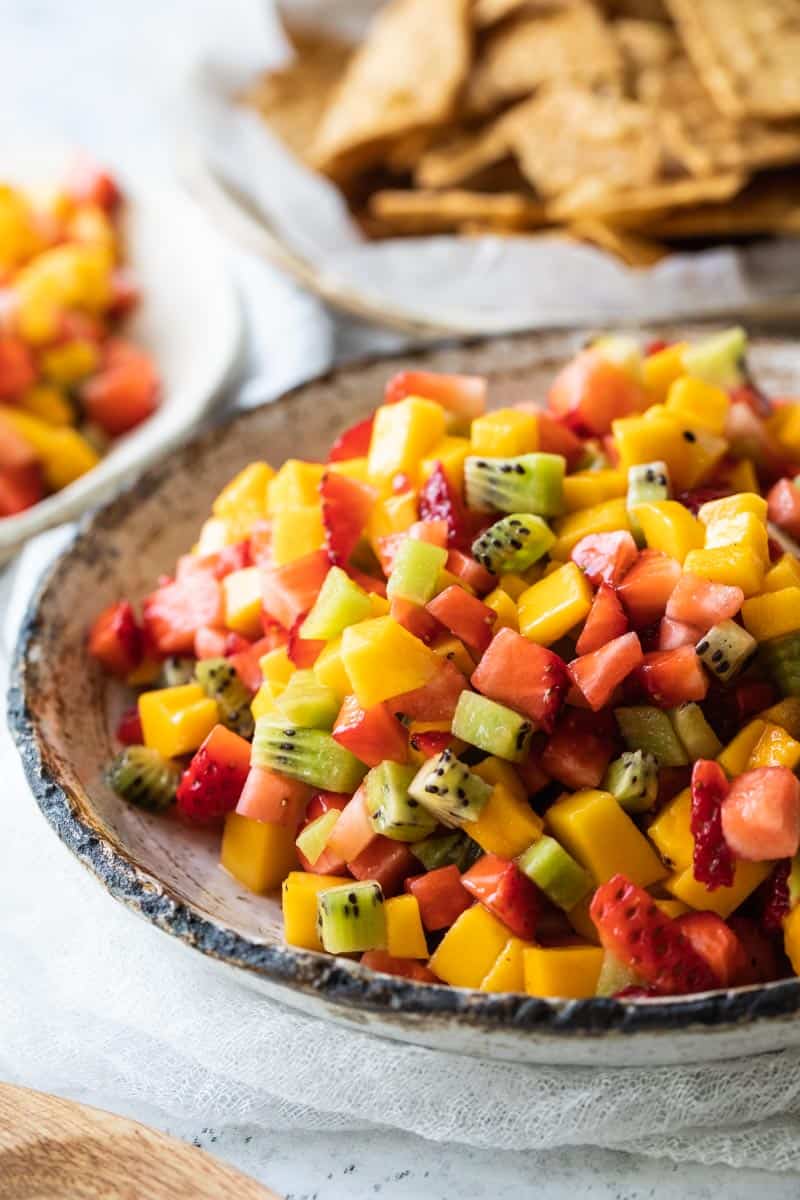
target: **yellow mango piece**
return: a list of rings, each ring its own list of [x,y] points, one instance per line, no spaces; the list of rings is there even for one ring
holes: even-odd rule
[[[36,226],[35,215],[25,195],[20,190],[5,184],[0,184],[0,271],[4,274],[31,257],[41,248],[41,238]]]
[[[569,562],[555,570],[523,593],[519,600],[519,631],[533,641],[546,646],[556,641],[587,616],[592,605],[592,591],[582,571],[574,563]]]
[[[685,788],[669,801],[650,824],[647,830],[648,837],[654,843],[665,862],[674,869],[680,870],[693,865],[694,841],[690,826],[691,814],[691,788]]]
[[[15,279],[14,288],[16,302],[15,323],[19,333],[30,345],[37,346],[51,342],[57,335],[64,307],[61,297],[61,290],[56,282],[46,276],[29,273],[24,277],[19,276]]]
[[[250,704],[252,716],[254,720],[273,713],[277,711],[276,701],[287,685],[271,681],[263,681]]]
[[[97,346],[87,339],[78,338],[43,351],[39,359],[42,372],[48,381],[68,387],[78,383],[97,370],[100,360],[100,354]]]
[[[738,516],[744,513],[750,513],[756,517],[763,523],[767,518],[767,502],[760,494],[753,492],[742,492],[737,494],[720,498],[703,504],[698,511],[698,519],[706,526],[718,521],[725,520]]]
[[[498,586],[493,591],[483,598],[483,602],[497,614],[493,627],[493,632],[497,632],[502,628],[509,628],[517,632],[519,628],[517,605],[507,592]]]
[[[339,474],[363,484],[369,484],[368,463],[366,456],[326,464],[327,470],[334,474]]]
[[[281,509],[272,516],[272,562],[277,566],[292,562],[322,548],[325,543],[325,533],[323,525],[320,504],[316,503],[293,509]]]
[[[192,554],[200,557],[217,553],[237,539],[230,537],[228,527],[225,521],[219,518],[210,517],[203,524],[197,541],[192,549]]]
[[[675,919],[683,915],[690,910],[688,905],[679,900],[655,899],[656,906],[663,914],[671,919]]]
[[[565,512],[568,513],[592,507],[611,499],[625,497],[627,492],[627,477],[623,471],[610,469],[590,470],[581,471],[565,477],[563,485],[563,500]]]
[[[782,727],[794,738],[800,741],[800,697],[787,697],[761,712],[758,717],[765,722],[771,722]]]
[[[50,384],[37,384],[28,391],[18,402],[19,408],[24,411],[50,425],[61,426],[69,426],[74,424],[75,418],[75,413],[69,401],[60,389]]]
[[[390,611],[390,604],[387,598],[375,592],[370,592],[369,597],[372,613],[375,617],[387,615]]]
[[[533,578],[529,578],[516,573],[508,572],[499,576],[499,587],[509,595],[513,600],[517,601],[524,591],[541,577],[541,573],[539,573]]]
[[[800,975],[800,905],[796,905],[784,919],[783,924],[784,946],[785,952],[790,962],[795,975]]]
[[[642,381],[648,396],[652,402],[662,402],[666,397],[672,384],[684,373],[682,356],[687,343],[676,343],[644,358],[641,365]]]
[[[659,411],[653,408],[640,417],[619,418],[612,423],[612,430],[620,458],[619,467],[626,472],[634,465],[661,460],[666,461],[673,486],[679,491],[696,487],[709,476],[726,452],[727,446],[725,439],[709,432],[697,424],[678,419],[664,408]]]
[[[759,485],[757,474],[753,462],[749,459],[742,459],[737,461],[726,464],[720,471],[721,480],[736,493],[753,493],[757,492]]]
[[[477,903],[460,915],[445,935],[430,960],[429,967],[440,979],[454,987],[478,988],[506,945],[510,936],[509,929]]]
[[[468,650],[459,639],[451,635],[444,635],[431,644],[431,648],[437,655],[450,661],[467,676],[471,675],[475,668],[475,663]]]
[[[676,899],[697,910],[715,912],[725,920],[759,886],[772,870],[773,863],[756,863],[739,860],[734,865],[734,883],[729,887],[721,887],[709,892],[704,884],[696,882],[691,866],[665,880],[663,885]]]
[[[163,663],[161,659],[145,656],[141,663],[127,675],[125,681],[128,686],[134,688],[141,688],[147,686],[157,681],[161,674]]]
[[[304,871],[290,871],[283,880],[282,891],[282,908],[284,924],[284,937],[287,944],[295,947],[321,951],[322,945],[317,932],[317,895],[321,891],[351,882],[350,877],[342,877],[310,874]]]
[[[470,439],[462,437],[448,436],[436,444],[422,461],[420,465],[420,483],[424,482],[432,473],[439,461],[451,486],[460,494],[463,486],[465,460],[472,452]]]
[[[429,954],[422,924],[418,900],[412,895],[400,895],[386,900],[384,908],[386,922],[387,944],[388,953],[394,957],[427,959]]]
[[[770,432],[774,434],[781,445],[789,451],[792,458],[800,458],[800,405],[796,402],[791,402],[778,408],[775,414],[767,422]]]
[[[382,701],[423,686],[441,669],[441,660],[438,655],[391,617],[386,616],[365,621],[347,628],[342,635],[342,662],[354,693],[362,707],[369,708]]]
[[[522,799],[502,782],[497,782],[478,819],[469,823],[469,836],[485,851],[509,859],[516,857],[541,837],[544,822],[531,808],[526,799]]]
[[[312,668],[317,679],[326,686],[330,687],[343,699],[351,690],[350,680],[345,669],[342,657],[342,638],[340,636],[328,642]]]
[[[212,505],[213,515],[225,522],[232,542],[243,539],[248,535],[256,521],[265,519],[267,515],[267,489],[275,474],[273,468],[265,462],[252,462],[235,476],[217,496]]]
[[[566,913],[568,921],[579,936],[586,941],[596,945],[600,945],[598,933],[590,914],[590,907],[594,892],[591,892]]]
[[[419,464],[445,436],[445,414],[441,406],[431,401],[411,396],[396,404],[381,406],[376,410],[368,459],[370,479],[379,484],[391,482],[395,475],[403,472],[415,483]]]
[[[102,312],[109,305],[111,298],[111,272],[114,265],[113,256],[106,246],[70,243],[61,245],[45,250],[21,270],[15,282],[15,287],[23,292],[32,282],[45,281],[59,305],[64,308],[75,308],[94,313]]]
[[[114,225],[100,205],[81,203],[76,209],[69,220],[68,230],[70,238],[82,243],[100,245],[116,258],[118,247]]]
[[[785,766],[792,770],[800,763],[800,741],[796,740],[783,728],[777,724],[767,723],[750,757],[747,769],[774,766]]]
[[[720,547],[735,546],[746,549],[759,558],[766,570],[769,565],[768,533],[765,524],[752,513],[745,512],[731,517],[713,521],[705,527],[705,549],[714,549]]]
[[[718,756],[716,760],[730,778],[734,778],[745,771],[753,751],[766,727],[766,722],[757,718],[747,724],[728,744]]]
[[[528,794],[525,786],[513,765],[507,761],[494,756],[489,756],[471,768],[472,772],[492,785],[503,784],[506,790],[520,802],[526,802]]]
[[[38,418],[11,406],[0,405],[0,414],[33,448],[40,459],[47,484],[51,490],[60,490],[95,466],[99,460],[99,456],[92,446],[75,429],[64,427],[55,427]]]
[[[530,943],[516,937],[511,937],[480,984],[480,990],[491,993],[524,992],[524,967],[523,952],[527,949],[532,948]]]
[[[777,591],[770,592],[747,599],[742,606],[741,615],[746,629],[759,642],[782,636],[800,629],[800,587],[792,586]]]
[[[765,592],[779,591],[788,587],[800,587],[800,562],[794,555],[786,553],[768,570],[764,578],[763,587]]]
[[[625,498],[617,498],[573,513],[569,513],[553,522],[553,530],[556,535],[556,541],[549,550],[550,558],[565,562],[569,559],[572,549],[585,536],[589,534],[630,530],[630,525]]]
[[[295,666],[292,662],[287,653],[285,646],[280,646],[264,654],[259,660],[259,667],[264,681],[275,682],[287,684],[296,670]]]
[[[258,821],[242,816],[234,811],[226,815],[222,839],[220,863],[229,873],[251,891],[261,893],[277,888],[298,863],[294,841],[296,832],[293,827]]]
[[[269,514],[274,514],[283,510],[300,508],[316,504],[319,499],[319,486],[326,469],[323,464],[294,459],[288,459],[268,483],[266,507]]]
[[[397,495],[393,495],[377,501],[373,507],[368,520],[366,533],[369,541],[377,553],[379,538],[407,531],[418,519],[417,494],[413,491],[407,491]]]
[[[493,411],[473,420],[471,427],[471,454],[486,457],[511,457],[537,451],[539,446],[538,423],[536,415],[511,408],[506,408]]]
[[[729,395],[721,388],[691,376],[683,376],[672,383],[669,389],[665,407],[679,419],[697,424],[717,435],[723,434],[730,406]]]
[[[260,567],[255,566],[235,570],[222,579],[222,585],[224,612],[224,622],[227,628],[247,638],[256,640],[262,633],[261,617],[262,607]]]
[[[583,790],[558,800],[546,813],[545,822],[555,837],[593,876],[597,884],[604,883],[618,871],[643,888],[663,878],[667,872],[647,839],[610,793],[598,790]]]
[[[525,991],[530,995],[545,998],[589,998],[595,994],[605,952],[599,946],[587,945],[547,948],[537,947],[527,949],[523,952]]]
[[[220,720],[216,701],[207,697],[198,684],[188,684],[144,693],[138,697],[138,709],[142,727],[144,744],[169,758],[176,757],[196,750]]]
[[[741,587],[746,596],[751,596],[761,591],[765,572],[763,560],[745,547],[728,546],[711,549],[691,550],[684,561],[684,570],[715,582]]]
[[[683,563],[690,550],[703,548],[705,531],[701,523],[683,505],[676,501],[667,500],[636,505],[635,514],[644,534],[648,548],[658,550]]]

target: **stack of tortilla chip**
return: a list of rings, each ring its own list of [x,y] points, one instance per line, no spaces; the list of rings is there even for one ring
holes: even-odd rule
[[[247,98],[300,160],[338,184],[369,236],[552,232],[601,245],[634,266],[650,265],[676,244],[772,234],[800,234],[800,0],[390,0],[378,11],[361,45],[351,46],[323,31],[288,29],[296,53],[289,65],[261,79]]]

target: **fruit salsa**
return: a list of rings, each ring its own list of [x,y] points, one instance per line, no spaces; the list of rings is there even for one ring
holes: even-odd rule
[[[0,517],[15,515],[74,481],[95,466],[113,439],[130,430],[153,413],[158,401],[159,379],[149,355],[117,334],[121,322],[139,300],[135,284],[122,260],[120,221],[123,196],[109,174],[81,163],[58,190],[42,196],[0,183]]]
[[[648,345],[618,335],[596,338],[557,374],[547,396],[488,412],[485,379],[405,370],[388,381],[380,408],[338,437],[325,461],[251,462],[219,494],[194,546],[142,602],[140,619],[128,601],[113,603],[93,623],[88,650],[108,671],[144,691],[118,725],[122,749],[107,771],[111,787],[128,802],[221,829],[221,867],[256,894],[282,888],[285,940],[290,946],[354,957],[375,970],[430,983],[546,997],[649,999],[767,981],[800,973],[800,552],[800,401],[766,397],[747,374],[745,333],[736,328],[695,342]]]

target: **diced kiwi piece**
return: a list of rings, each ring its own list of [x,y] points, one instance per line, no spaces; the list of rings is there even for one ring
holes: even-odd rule
[[[522,572],[543,556],[555,542],[555,536],[543,519],[533,514],[515,513],[502,518],[477,538],[472,545],[472,554],[485,568],[495,574],[510,572]]]
[[[602,963],[595,994],[599,997],[611,997],[628,987],[640,985],[642,980],[631,968],[624,964],[610,951],[606,951]]]
[[[197,661],[194,670],[194,676],[206,694],[217,702],[221,722],[239,735],[249,739],[253,733],[254,723],[250,707],[251,696],[231,662],[224,658],[211,658]]]
[[[720,333],[707,337],[684,349],[682,356],[685,372],[689,375],[725,389],[730,389],[741,385],[745,380],[745,372],[747,344],[747,336],[743,327],[734,327]]]
[[[367,593],[339,567],[334,566],[328,571],[315,601],[300,629],[300,636],[307,640],[330,640],[336,637],[347,627],[369,618],[372,614],[372,605]]]
[[[476,775],[447,748],[438,755],[426,761],[416,774],[409,787],[409,795],[418,801],[441,823],[451,827],[459,827],[479,817],[492,792],[492,786]]]
[[[157,750],[141,745],[131,745],[122,750],[112,761],[107,769],[106,776],[108,784],[117,795],[137,806],[152,811],[159,811],[167,808],[173,803],[181,772],[177,764],[161,755]]]
[[[626,811],[635,813],[647,811],[652,808],[656,800],[658,791],[658,761],[653,755],[639,749],[625,752],[609,764],[603,784],[604,789],[612,794]]]
[[[386,948],[387,940],[384,899],[381,887],[377,881],[368,880],[321,890],[317,895],[317,926],[320,939],[325,950],[333,954],[346,954]]]
[[[784,696],[793,696],[800,697],[800,632],[793,632],[783,636],[763,642],[760,646],[760,657],[776,685]]]
[[[339,745],[325,730],[299,728],[286,718],[270,714],[262,717],[256,722],[251,758],[252,765],[276,771],[305,782],[311,786],[339,793],[353,793],[368,770],[350,751]]]
[[[587,439],[583,445],[583,454],[577,465],[577,469],[583,471],[594,471],[609,468],[612,464],[603,449],[602,444],[598,439]]]
[[[409,794],[409,787],[413,783],[416,773],[415,768],[389,761],[385,761],[369,771],[366,780],[366,804],[372,826],[375,832],[395,840],[406,842],[417,842],[429,836],[436,827],[437,821],[430,811]]]
[[[554,904],[566,911],[570,910],[590,892],[593,886],[592,877],[554,838],[544,835],[531,845],[516,861],[523,872]]]
[[[311,669],[300,669],[293,674],[285,688],[276,701],[278,707],[291,723],[303,728],[328,730],[332,729],[341,706],[341,698],[335,690],[319,681]]]
[[[408,536],[400,545],[394,560],[387,585],[387,596],[391,599],[403,599],[419,605],[425,605],[431,600],[436,592],[438,579],[448,557],[448,552],[443,548]]]
[[[628,477],[628,486],[626,504],[632,531],[638,543],[643,545],[644,535],[635,514],[636,505],[667,500],[671,493],[668,465],[662,461],[654,461],[646,464],[635,465],[629,468]]]
[[[639,749],[654,756],[661,766],[683,766],[688,764],[688,759],[685,751],[666,712],[652,706],[633,706],[614,709],[614,714],[626,745],[631,750]]]
[[[305,856],[313,866],[321,856],[332,831],[340,816],[340,811],[336,809],[330,809],[305,826],[297,837],[295,843],[297,847]]]
[[[527,512],[543,516],[558,516],[563,510],[563,482],[565,471],[565,458],[560,455],[537,452],[509,458],[468,457],[465,461],[465,482],[467,503],[470,508],[495,510],[506,513]]]
[[[756,651],[758,647],[756,640],[741,626],[731,619],[726,619],[713,626],[696,645],[696,652],[706,668],[722,682],[728,683],[736,677]]]
[[[529,720],[505,706],[476,693],[464,689],[459,697],[451,728],[456,737],[493,755],[514,762],[523,760],[528,752],[533,727]]]
[[[163,661],[157,686],[168,688],[169,687],[182,686],[193,682],[195,675],[195,660],[190,657],[170,656]]]
[[[699,705],[693,702],[688,702],[668,711],[674,728],[692,762],[702,759],[713,760],[722,750],[722,743],[712,729]]]
[[[411,845],[411,851],[428,871],[450,865],[456,865],[461,873],[465,872],[483,854],[483,850],[464,833],[458,831],[430,837]]]

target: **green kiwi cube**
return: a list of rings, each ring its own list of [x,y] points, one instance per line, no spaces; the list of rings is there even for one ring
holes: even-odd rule
[[[111,789],[122,798],[138,807],[152,811],[162,811],[173,803],[181,774],[179,765],[163,756],[155,749],[141,745],[130,745],[117,754],[107,769],[106,778]]]
[[[435,595],[440,574],[447,561],[448,553],[444,548],[408,536],[400,545],[394,560],[387,585],[387,596],[391,599],[403,599],[419,605],[426,605]]]
[[[523,761],[528,751],[533,727],[529,720],[505,706],[476,693],[465,690],[460,695],[451,726],[454,736],[495,756],[514,762]]]
[[[709,671],[722,682],[729,683],[738,675],[757,650],[758,644],[751,634],[730,618],[716,624],[706,632],[696,646],[697,655]]]
[[[291,723],[303,728],[331,730],[334,724],[341,706],[340,698],[337,692],[319,681],[312,670],[302,669],[295,672],[291,677],[285,689],[277,699],[276,705]]]
[[[251,694],[241,679],[232,663],[227,659],[220,657],[198,660],[194,667],[194,677],[206,694],[217,702],[221,721],[227,728],[248,739],[252,737],[254,725],[251,709]]]
[[[700,706],[694,702],[688,702],[667,711],[674,728],[692,763],[700,759],[713,760],[723,749],[722,743],[709,724]]]
[[[444,866],[456,865],[463,874],[483,854],[483,850],[464,833],[458,831],[441,835],[432,836],[411,845],[410,850],[428,872]]]
[[[588,895],[594,886],[592,876],[553,838],[544,834],[516,859],[520,869],[556,906],[566,911],[570,910]]]
[[[385,949],[387,944],[386,921],[382,889],[377,881],[353,882],[320,891],[317,895],[317,924],[319,936],[325,951],[334,954],[357,953],[375,949]]]
[[[347,627],[369,618],[372,614],[372,605],[368,594],[339,567],[333,565],[326,575],[315,602],[300,629],[300,636],[307,640],[330,640],[336,637]]]
[[[565,472],[565,458],[560,455],[538,452],[508,458],[486,458],[472,455],[465,460],[465,484],[467,504],[469,508],[494,510],[512,514],[518,512],[530,513],[542,516],[558,516],[563,510],[563,483]]]
[[[644,503],[657,502],[669,499],[671,490],[668,466],[664,461],[654,461],[649,463],[636,465],[629,468],[626,504],[631,528],[638,544],[643,546],[645,538],[635,512],[636,506]]]
[[[611,997],[628,987],[641,985],[641,978],[631,968],[624,964],[610,951],[606,951],[602,962],[595,993],[598,997]]]
[[[720,333],[712,335],[686,347],[682,354],[684,370],[689,375],[727,390],[745,383],[746,373],[747,334],[742,327],[734,327]]]
[[[760,657],[774,682],[784,696],[800,696],[800,632],[794,632],[761,643],[759,649]]]
[[[340,816],[340,811],[336,809],[331,809],[313,820],[301,830],[296,839],[295,844],[312,866],[316,863],[322,854],[332,831]]]
[[[649,811],[655,803],[658,792],[658,761],[653,755],[639,749],[634,751],[627,751],[609,764],[603,784],[603,788],[614,796],[622,808],[629,812],[635,813]]]
[[[195,661],[192,657],[170,656],[163,661],[157,686],[166,688],[186,685],[192,682],[195,676]]]
[[[426,761],[418,771],[408,788],[409,795],[423,806],[442,824],[452,827],[459,827],[478,819],[492,792],[492,786],[469,770],[448,748],[436,756]]]
[[[629,750],[641,750],[654,756],[662,767],[688,766],[688,757],[667,713],[655,707],[645,705],[618,708],[613,711],[624,741]]]
[[[256,721],[251,757],[252,765],[279,772],[318,788],[339,793],[353,793],[360,784],[368,768],[350,752],[337,743],[328,732],[316,729],[304,729],[293,724],[288,718],[267,714]]]
[[[555,541],[555,536],[550,528],[542,518],[530,513],[516,513],[504,517],[494,524],[473,542],[472,552],[477,561],[494,574],[509,572],[523,572],[546,554]]]
[[[385,761],[369,771],[366,780],[366,804],[371,824],[376,833],[395,840],[412,843],[428,837],[436,827],[437,821],[430,811],[408,793],[416,774],[414,767],[389,761]]]

